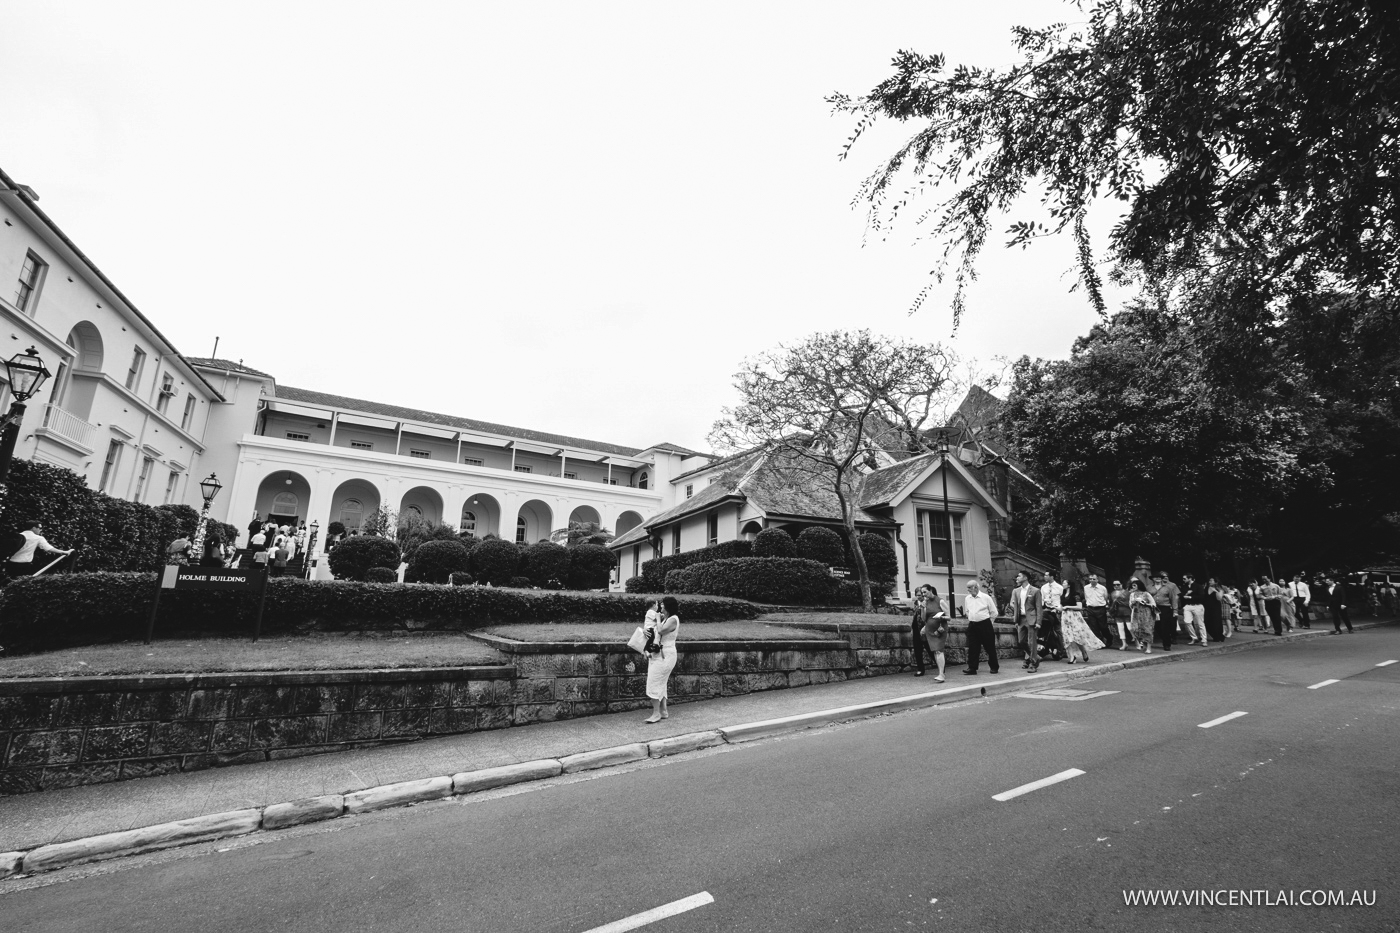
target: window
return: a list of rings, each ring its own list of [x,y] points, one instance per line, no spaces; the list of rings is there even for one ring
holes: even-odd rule
[[[635,545],[633,549],[632,572],[632,576],[635,577],[640,574],[640,545]]]
[[[464,457],[462,461],[463,465],[468,465],[480,467],[484,465],[483,459],[478,458]]]
[[[176,471],[169,472],[164,498],[164,504],[170,504],[174,502],[179,479],[180,473]]]
[[[298,512],[299,498],[295,493],[287,492],[281,492],[274,496],[271,505],[271,514],[279,516],[296,516]]]
[[[138,503],[142,501],[152,470],[154,463],[154,458],[147,457],[143,459],[133,500]]]
[[[134,391],[139,383],[146,356],[145,352],[139,347],[135,347],[132,359],[125,383],[125,387],[129,390]]]
[[[423,516],[422,510],[418,505],[410,504],[405,509],[405,511],[412,514],[421,519]]]
[[[98,488],[102,492],[108,492],[110,483],[115,480],[115,476],[120,460],[122,442],[118,440],[112,440],[109,445]]]
[[[525,518],[522,516],[517,519],[516,535],[515,539],[517,543],[524,543],[526,539],[527,526]]]
[[[941,511],[919,510],[917,514],[917,526],[916,530],[918,559],[919,565],[949,565],[951,559],[953,566],[966,566],[963,533],[963,516],[959,514],[950,515]],[[951,517],[951,537],[949,533],[949,521]]]
[[[463,511],[460,529],[460,534],[466,535],[475,536],[476,524],[476,517],[473,511]]]
[[[685,497],[688,499],[693,496],[693,487],[692,483],[685,486]]]
[[[681,526],[678,522],[672,529],[672,553],[677,554],[681,552]]]
[[[361,526],[363,511],[363,504],[360,499],[350,498],[343,502],[340,512],[340,520],[347,530],[358,530]]]
[[[648,476],[647,472],[642,472],[639,478],[637,488],[642,489],[648,489]]]
[[[617,485],[618,481],[615,479],[609,478],[607,481],[609,485]]]
[[[563,472],[563,478],[568,479],[577,480],[577,474],[573,472]]]
[[[410,457],[422,459],[431,459],[431,454],[429,450],[414,449],[410,449],[409,453]]]
[[[351,440],[349,445],[351,449],[368,450],[373,450],[373,442]]]
[[[192,394],[188,394],[184,408],[181,421],[181,430],[189,431],[192,423],[196,404],[196,397]]]
[[[19,311],[33,314],[32,309],[37,303],[36,296],[42,282],[47,265],[37,255],[29,251],[23,264],[19,280],[19,285],[14,303]]]
[[[532,467],[527,465],[517,465],[513,467],[515,472],[526,473],[532,473]]]
[[[168,407],[170,398],[175,394],[173,374],[165,373],[162,378],[162,386],[156,402],[157,410],[162,414],[166,414]]]
[[[708,537],[708,544],[713,545],[718,543],[718,531],[719,517],[718,512],[711,512],[708,517],[707,529]]]
[[[292,432],[288,431],[285,435],[287,439],[298,441],[309,441],[310,437],[308,433]]]

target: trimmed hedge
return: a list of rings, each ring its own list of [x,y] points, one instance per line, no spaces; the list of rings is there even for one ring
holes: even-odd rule
[[[887,537],[873,533],[864,533],[859,536],[858,540],[866,561],[868,573],[872,582],[888,583],[898,579],[898,562],[894,547]]]
[[[377,584],[342,581],[309,581],[286,577],[269,580],[263,630],[268,633],[318,630],[335,631],[410,629],[465,631],[506,623],[640,622],[652,600],[643,595],[416,584]],[[15,579],[0,595],[0,640],[10,651],[20,653],[142,638],[158,579],[154,573],[95,573]],[[205,633],[250,637],[257,604],[256,593],[238,595],[196,590],[170,590],[162,594],[157,633],[162,637]],[[708,622],[756,618],[761,608],[745,601],[693,595],[682,600],[682,615],[689,622]]]
[[[815,561],[798,558],[752,557],[705,562],[688,569],[686,581],[690,592],[697,594],[732,597],[768,603],[796,605],[833,605],[839,587],[826,566]]]
[[[539,541],[525,549],[522,565],[523,574],[529,578],[532,585],[543,588],[562,589],[569,577],[570,559],[569,550],[562,545],[547,541]]]
[[[665,583],[665,592],[672,594],[684,594],[690,592],[691,582],[690,571],[687,567],[667,572]]]
[[[797,556],[822,563],[828,566],[844,567],[846,563],[846,554],[843,539],[835,530],[822,526],[813,526],[801,531],[796,540]]]
[[[394,583],[398,582],[397,572],[389,568],[380,566],[376,566],[368,569],[365,574],[365,578],[364,582],[377,584]]]
[[[610,574],[616,563],[613,553],[606,547],[600,544],[584,543],[570,549],[570,559],[568,583],[571,588],[584,590],[605,588],[609,585]]]
[[[779,528],[765,528],[754,539],[752,552],[755,557],[780,558],[794,558],[798,557],[796,545],[790,534]]]
[[[499,539],[485,539],[470,552],[470,570],[477,581],[497,587],[508,585],[517,574],[520,562],[520,550],[514,543]]]
[[[469,549],[456,539],[440,539],[422,542],[415,549],[405,573],[405,582],[447,583],[454,572],[464,572],[468,570],[470,554]]]
[[[641,594],[649,592],[642,577],[638,576],[628,577],[624,584],[624,589],[627,594]]]
[[[671,571],[686,568],[696,564],[722,559],[752,557],[752,546],[750,542],[741,539],[719,543],[700,549],[651,559],[642,564],[641,585],[648,588],[639,592],[661,592],[666,589],[665,579]]]
[[[338,543],[328,556],[330,570],[337,579],[364,581],[372,568],[387,568],[393,571],[396,580],[401,556],[399,546],[389,539],[370,535],[356,535]]]

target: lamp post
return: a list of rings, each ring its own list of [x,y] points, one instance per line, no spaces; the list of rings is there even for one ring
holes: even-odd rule
[[[210,476],[199,483],[203,499],[203,506],[192,545],[193,552],[198,555],[198,559],[202,559],[208,512],[212,502],[222,487],[215,473],[211,472]]]
[[[315,554],[315,550],[319,529],[319,521],[313,518],[309,527],[310,531],[307,543],[303,553],[303,575],[304,579],[310,579],[312,567],[312,559]]]
[[[949,443],[946,430],[938,433],[938,449],[940,456],[940,471],[942,478],[943,507],[948,538],[948,614],[950,622],[955,616],[955,599],[953,569],[953,529],[948,499],[947,468],[949,452]]]
[[[9,410],[0,420],[0,497],[3,496],[4,484],[8,475],[22,420],[26,410],[26,402],[37,393],[45,381],[52,376],[32,345],[24,354],[17,354],[5,362],[13,402]]]

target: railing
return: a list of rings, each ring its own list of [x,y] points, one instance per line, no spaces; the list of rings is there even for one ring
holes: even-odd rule
[[[43,426],[53,433],[85,448],[91,449],[93,435],[97,427],[54,404],[46,405]]]

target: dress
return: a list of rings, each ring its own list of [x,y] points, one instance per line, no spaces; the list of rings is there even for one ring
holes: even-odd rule
[[[1158,616],[1155,602],[1150,594],[1140,591],[1134,591],[1130,594],[1129,601],[1131,616],[1131,627],[1137,639],[1144,644],[1150,644],[1153,638]]]
[[[1207,592],[1204,598],[1204,625],[1209,640],[1218,642],[1224,640],[1224,615],[1223,594],[1218,590],[1212,589]]]
[[[1095,651],[1105,647],[1104,643],[1095,635],[1087,623],[1081,608],[1077,606],[1062,606],[1060,622],[1062,642],[1066,645],[1077,644],[1085,651]]]
[[[677,661],[676,641],[679,629],[679,618],[672,615],[666,622],[675,622],[675,630],[661,636],[661,653],[649,656],[648,661],[646,693],[650,699],[667,699],[667,683]]]

